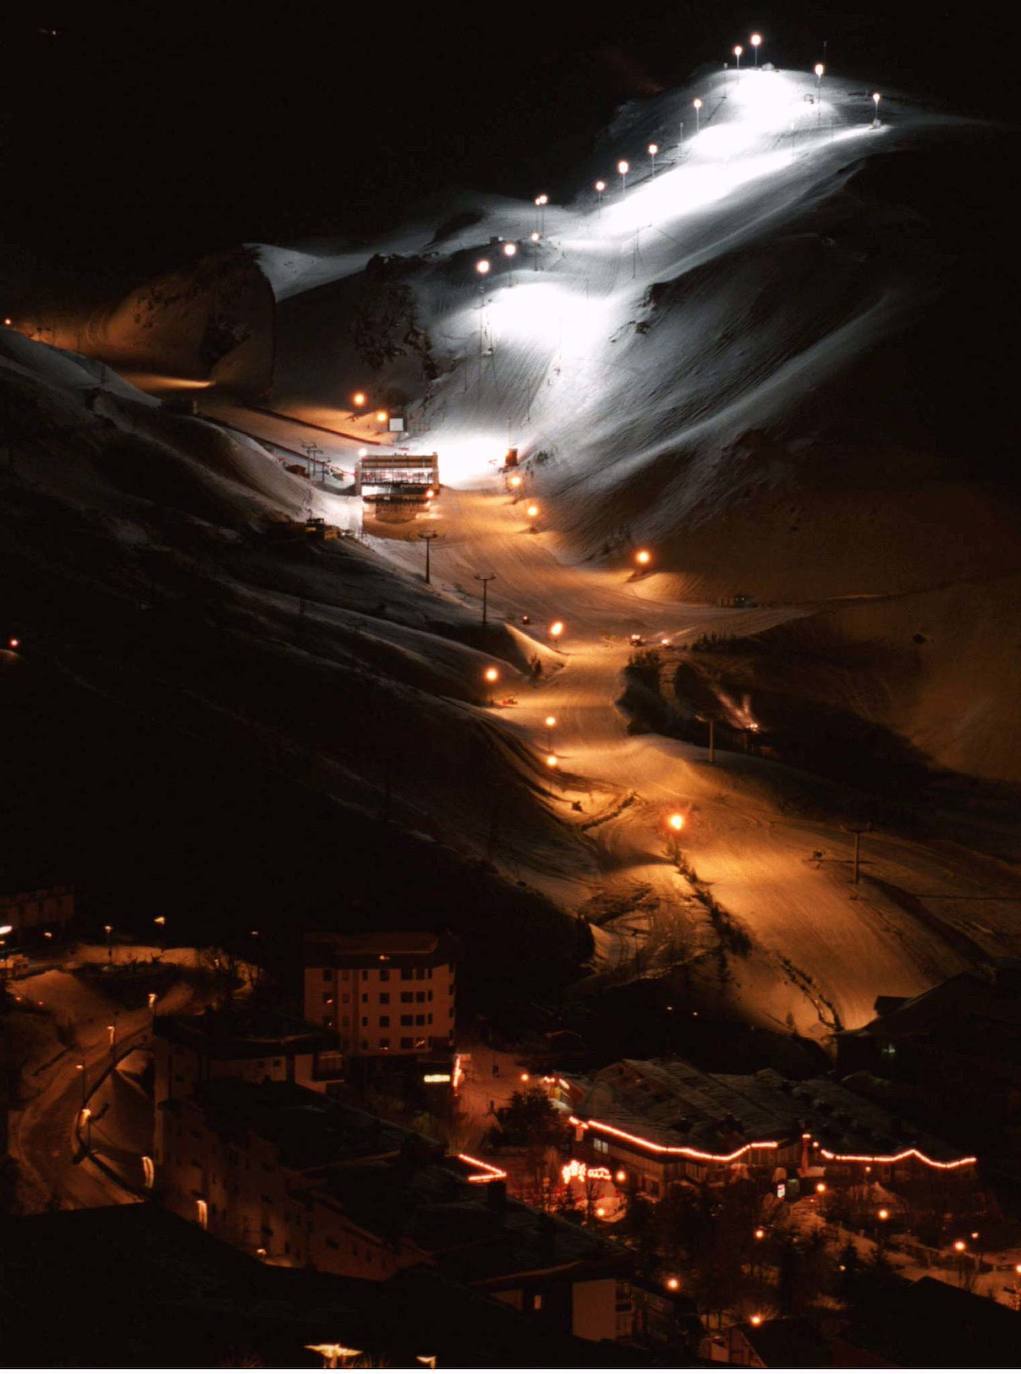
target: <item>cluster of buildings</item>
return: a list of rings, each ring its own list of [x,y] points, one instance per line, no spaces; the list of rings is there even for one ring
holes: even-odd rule
[[[872,1081],[866,1073],[838,1081],[830,1079],[789,1080],[770,1068],[749,1074],[709,1074],[680,1059],[621,1060],[587,1076],[558,1074],[542,1081],[573,1135],[575,1157],[565,1167],[576,1181],[601,1180],[603,1193],[636,1191],[658,1201],[672,1184],[684,1181],[723,1182],[739,1177],[755,1177],[782,1199],[795,1200],[809,1181],[813,1186],[820,1180],[893,1182],[925,1170],[964,1173],[974,1170],[976,1158],[901,1120],[895,1111],[866,1093]]]
[[[320,935],[305,942],[304,1020],[232,1006],[196,1017],[158,1016],[154,1029],[156,1119],[153,1182],[163,1204],[185,1221],[267,1264],[383,1284],[411,1271],[436,1270],[446,1281],[486,1295],[546,1330],[591,1341],[617,1341],[631,1337],[633,1317],[630,1254],[571,1224],[533,1210],[508,1197],[504,1170],[467,1154],[452,1154],[418,1134],[341,1101],[337,1092],[353,1060],[397,1058],[422,1081],[449,1095],[456,1072],[454,1033],[456,970],[452,948],[436,935],[392,933],[369,936]]]

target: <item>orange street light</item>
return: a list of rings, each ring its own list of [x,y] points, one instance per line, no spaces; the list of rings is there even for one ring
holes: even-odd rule
[[[615,1181],[618,1183],[625,1183],[627,1180],[627,1175],[626,1171],[622,1169],[617,1169],[615,1176]]]
[[[367,395],[362,391],[357,391],[353,394],[352,399],[353,405],[358,408],[363,407],[367,401]]]
[[[879,1209],[877,1215],[879,1220],[884,1222],[888,1220],[890,1216],[890,1211],[884,1207]]]
[[[552,732],[558,723],[557,717],[551,714],[546,716],[544,721],[547,731],[547,739],[548,749],[552,751]]]
[[[680,1287],[680,1279],[674,1276],[670,1276],[666,1281],[666,1286],[669,1291],[678,1291]]]
[[[955,1241],[953,1247],[956,1252],[963,1253],[966,1249],[966,1241],[958,1239],[960,1240]]]
[[[551,769],[556,769],[559,764],[559,758],[553,753],[548,753],[545,759],[546,766]]]
[[[675,863],[679,860],[679,835],[685,825],[685,818],[683,814],[676,812],[670,815],[667,819],[667,825],[671,833],[672,843],[673,859]]]
[[[827,1185],[823,1182],[817,1182],[815,1190],[817,1194],[824,1194],[827,1190]]]
[[[651,563],[651,552],[647,549],[641,549],[635,553],[635,561],[640,567],[645,568]]]
[[[484,672],[483,676],[488,683],[495,683],[499,678],[499,671],[494,667],[488,667]]]
[[[386,423],[389,417],[387,410],[380,410],[376,412],[375,417],[377,423],[382,424]]]
[[[751,1316],[750,1319],[751,1324],[756,1327],[762,1324],[763,1319],[762,1315],[756,1313]]]
[[[763,1240],[766,1234],[765,1229],[761,1227],[757,1227],[754,1232],[754,1238],[759,1241]]]
[[[526,509],[526,513],[530,519],[534,519],[540,514],[540,508],[537,503],[532,502]]]
[[[517,489],[521,487],[523,480],[520,474],[512,474],[508,480],[508,485],[513,489]]]
[[[563,621],[555,620],[549,627],[549,636],[555,640],[559,638],[563,633],[565,627]]]

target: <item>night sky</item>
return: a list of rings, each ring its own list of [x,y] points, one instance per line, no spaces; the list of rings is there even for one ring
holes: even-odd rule
[[[1007,50],[1007,20],[975,19],[976,7],[860,1],[827,6],[800,0],[759,6],[687,0],[666,4],[630,0],[603,15],[581,6],[497,4],[424,6],[410,17],[382,5],[290,4],[196,6],[171,4],[12,6],[0,21],[5,66],[0,101],[0,144],[6,192],[1,237],[54,265],[117,274],[153,270],[240,240],[329,233],[369,236],[399,215],[402,205],[457,185],[522,194],[555,189],[585,153],[617,103],[680,82],[701,62],[720,62],[731,45],[758,27],[767,37],[762,57],[783,66],[809,66],[823,54],[834,73],[941,97],[957,107],[995,115],[1010,97],[1009,67],[994,71],[990,58]]]

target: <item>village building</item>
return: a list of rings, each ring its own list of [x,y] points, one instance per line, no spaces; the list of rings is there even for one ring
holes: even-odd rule
[[[414,1133],[288,1082],[249,1083],[233,1077],[198,1083],[193,1096],[168,1098],[159,1109],[164,1116],[156,1179],[158,1194],[171,1211],[269,1263],[382,1282],[419,1265],[433,1268],[561,1331],[591,1340],[625,1339],[631,1334],[630,1256],[582,1229],[508,1199],[503,1171],[469,1156],[445,1157],[441,1147]]]
[[[1021,968],[1016,961],[999,961],[989,976],[965,971],[913,998],[886,996],[875,999],[876,1018],[860,1028],[836,1036],[838,1072],[870,1072],[914,1090],[918,1112],[950,1132],[959,1142],[984,1157],[1013,1162],[1021,1149]]]
[[[23,937],[31,932],[48,930],[53,932],[62,931],[73,918],[75,909],[73,887],[69,884],[55,884],[47,886],[0,893],[0,927],[11,926],[15,937]]]
[[[304,951],[304,1014],[307,1020],[335,1034],[339,1046],[348,1057],[384,1057],[407,1056],[432,1061],[430,1079],[451,1081],[454,1073],[456,985],[455,953],[448,937],[430,932],[385,932],[366,934],[314,934],[306,937]]]
[[[155,1018],[153,1039],[154,1099],[157,1107],[155,1141],[157,1162],[162,1156],[162,1129],[168,1116],[159,1108],[171,1100],[192,1096],[201,1083],[222,1078],[235,1078],[254,1083],[270,1081],[295,1083],[321,1093],[342,1077],[344,1061],[331,1034],[277,1012],[229,1006],[197,1016],[169,1015]]]
[[[587,1077],[558,1074],[543,1083],[572,1128],[575,1159],[564,1167],[579,1177],[598,1177],[622,1191],[635,1190],[657,1200],[671,1184],[685,1180],[719,1182],[752,1175],[776,1187],[778,1197],[796,1198],[802,1178],[854,1181],[868,1174],[874,1182],[890,1182],[925,1169],[963,1171],[973,1169],[976,1159],[901,1121],[880,1103],[833,1079],[788,1080],[771,1068],[750,1074],[709,1074],[680,1059],[622,1060]]]

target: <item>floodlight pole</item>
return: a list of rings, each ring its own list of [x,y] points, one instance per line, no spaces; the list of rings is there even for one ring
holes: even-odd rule
[[[426,555],[425,564],[425,580],[426,584],[431,584],[431,562],[430,558],[431,550],[431,543],[438,535],[438,531],[434,530],[426,530],[421,533],[419,537],[425,542]]]
[[[487,628],[488,620],[488,583],[496,579],[496,575],[491,574],[489,575],[474,575],[476,580],[480,581],[483,587],[482,602],[482,626]]]

